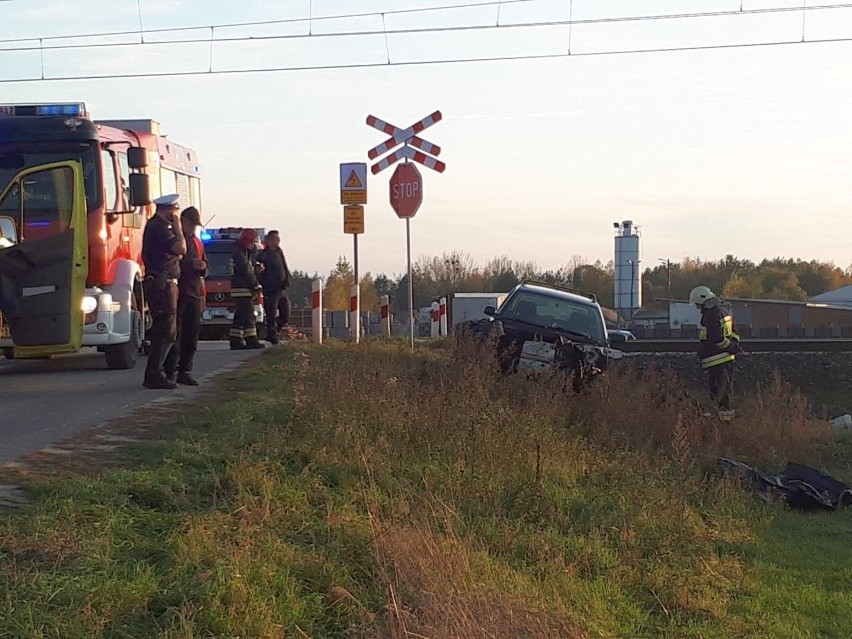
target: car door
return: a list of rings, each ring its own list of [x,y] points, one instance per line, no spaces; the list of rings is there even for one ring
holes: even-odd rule
[[[74,160],[30,167],[17,174],[0,194],[0,216],[16,223],[18,237],[14,245],[0,249],[0,309],[9,327],[16,357],[33,357],[78,351],[82,343],[84,320],[82,305],[88,271],[88,247],[87,216],[82,165]]]

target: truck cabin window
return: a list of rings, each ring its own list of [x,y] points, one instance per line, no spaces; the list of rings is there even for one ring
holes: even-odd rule
[[[5,143],[0,139],[0,191],[6,188],[19,172],[27,168],[62,161],[80,161],[83,167],[87,207],[89,212],[100,207],[102,198],[102,182],[99,169],[97,143],[58,142],[44,143],[45,142]],[[9,204],[4,202],[2,210],[6,211]]]
[[[36,240],[55,235],[68,229],[71,222],[74,198],[74,188],[73,171],[67,167],[58,167],[29,174],[15,183],[0,202],[0,215],[11,217],[16,222],[22,240]]]

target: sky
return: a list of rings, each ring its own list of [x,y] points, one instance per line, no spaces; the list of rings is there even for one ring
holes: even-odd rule
[[[528,0],[471,8],[380,16],[381,11],[464,4],[466,0],[138,0],[0,0],[0,103],[84,101],[96,119],[154,118],[171,139],[198,150],[203,173],[203,218],[215,217],[210,226],[242,225],[281,229],[291,266],[327,274],[340,255],[352,257],[352,238],[342,233],[338,164],[367,160],[367,151],[387,137],[364,124],[368,114],[404,127],[440,108],[445,119],[421,135],[441,147],[447,171],[439,175],[423,167],[424,203],[411,225],[414,257],[463,249],[480,263],[497,254],[537,262],[542,268],[557,268],[575,255],[606,262],[613,257],[613,221],[630,220],[641,226],[643,267],[655,266],[661,258],[784,257],[831,260],[845,268],[851,264],[849,233],[852,198],[852,42],[508,61],[147,78],[10,82],[32,78],[210,70],[209,43],[151,44],[169,40],[210,38],[211,24],[304,18],[301,22],[213,29],[215,37],[313,35],[299,38],[215,43],[212,56],[213,70],[318,66],[394,62],[557,54],[580,53],[801,40],[802,12],[747,14],[713,18],[596,23],[518,28],[379,35],[381,29],[490,25],[503,25],[675,13],[801,6],[801,0]],[[388,203],[390,169],[370,178],[365,235],[360,238],[361,272],[402,273],[405,267],[405,228]],[[45,51],[15,49],[38,46],[38,38],[140,29],[139,6],[143,28],[206,27],[196,30],[145,35],[146,45]],[[852,2],[848,8],[807,12],[804,28],[807,39],[852,38]],[[73,43],[139,43],[139,33],[90,39],[45,40],[48,46]],[[315,20],[305,18],[379,12],[355,19]],[[373,35],[328,38],[321,34],[371,30]]]

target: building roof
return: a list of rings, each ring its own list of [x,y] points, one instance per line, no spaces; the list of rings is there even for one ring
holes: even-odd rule
[[[838,304],[848,304],[852,305],[852,285],[848,285],[838,289],[832,290],[810,298],[811,302]]]
[[[649,309],[640,309],[633,314],[632,319],[668,319],[668,309],[659,310],[657,309]]]

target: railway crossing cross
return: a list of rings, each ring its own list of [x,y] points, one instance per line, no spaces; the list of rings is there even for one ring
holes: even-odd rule
[[[371,171],[374,175],[403,160],[403,165],[399,166],[390,181],[390,193],[391,205],[400,218],[405,219],[406,225],[406,233],[409,306],[409,325],[410,344],[413,349],[415,330],[411,253],[410,220],[416,213],[422,202],[422,178],[415,166],[408,164],[409,160],[441,173],[445,172],[446,164],[436,158],[441,154],[441,147],[430,142],[419,136],[422,132],[442,120],[442,112],[436,111],[406,129],[401,128],[370,115],[366,119],[367,125],[392,137],[368,151],[369,160],[375,160],[386,154],[391,153],[372,165]]]

